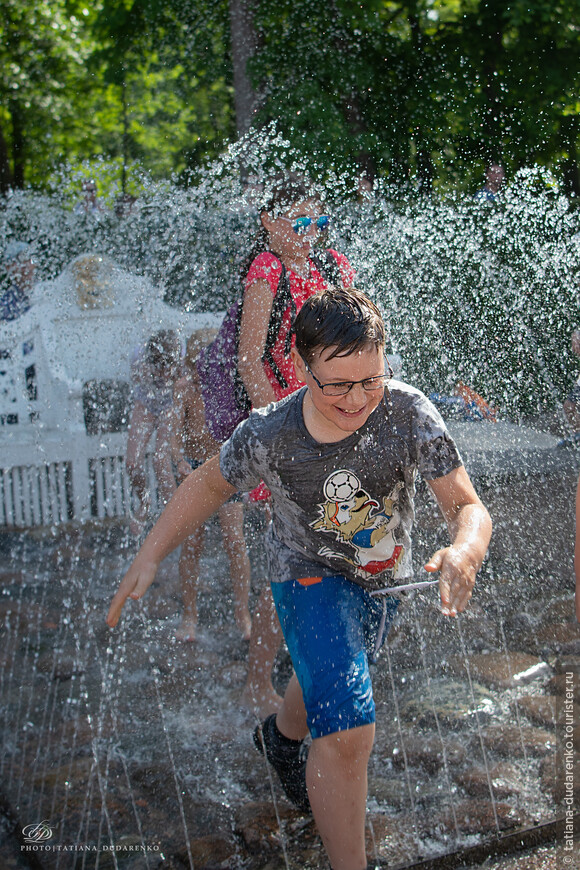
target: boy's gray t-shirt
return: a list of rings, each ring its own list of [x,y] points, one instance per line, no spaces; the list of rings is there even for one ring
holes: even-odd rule
[[[262,479],[272,493],[272,523],[265,538],[272,582],[341,574],[370,590],[385,588],[412,576],[411,533],[414,517],[415,478],[418,471],[428,480],[442,477],[463,463],[438,411],[421,392],[403,382],[391,381],[384,399],[359,430],[336,443],[318,443],[305,428],[302,410],[305,387],[278,403],[256,410],[240,424],[221,448],[220,465],[224,478],[241,491],[251,491]]]

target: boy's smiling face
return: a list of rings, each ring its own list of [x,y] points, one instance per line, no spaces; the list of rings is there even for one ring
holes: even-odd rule
[[[366,421],[382,400],[384,392],[383,388],[368,391],[358,382],[347,393],[339,396],[325,396],[315,381],[313,375],[323,384],[335,382],[354,382],[383,375],[385,371],[384,354],[383,349],[370,345],[347,356],[339,356],[329,359],[334,348],[326,348],[315,355],[310,365],[311,373],[294,347],[292,355],[298,379],[307,384],[308,389],[303,406],[304,421],[309,432],[319,442],[330,443],[344,439],[363,426]]]

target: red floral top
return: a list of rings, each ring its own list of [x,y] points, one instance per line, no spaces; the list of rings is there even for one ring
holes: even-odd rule
[[[301,386],[295,375],[294,368],[291,358],[285,355],[286,338],[291,327],[291,311],[290,305],[284,314],[281,327],[272,351],[272,357],[289,386],[282,388],[268,363],[264,361],[264,370],[278,400],[293,392]],[[267,281],[275,298],[282,268],[281,262],[272,252],[263,252],[257,256],[250,266],[245,282],[245,289],[261,279]],[[290,285],[290,290],[298,313],[305,300],[326,286],[326,282],[312,261],[310,261],[310,276],[302,277],[287,269]],[[354,272],[347,258],[334,250],[329,249],[338,265],[344,287],[352,286],[354,279]],[[292,336],[292,346],[296,342]]]

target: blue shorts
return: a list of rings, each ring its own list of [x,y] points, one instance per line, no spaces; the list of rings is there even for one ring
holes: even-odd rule
[[[388,595],[374,597],[360,586],[341,575],[320,578],[305,578],[272,584],[272,593],[283,632],[302,691],[307,714],[308,727],[313,738],[374,723],[375,709],[368,663],[374,662],[396,614],[400,600]]]

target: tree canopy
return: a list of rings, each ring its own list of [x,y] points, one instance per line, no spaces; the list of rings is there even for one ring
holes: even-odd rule
[[[311,164],[363,172],[423,190],[475,187],[488,161],[501,161],[511,173],[537,162],[560,174],[569,193],[580,194],[578,163],[580,68],[580,0],[515,0],[506,4],[497,0],[335,0],[324,3],[300,0],[102,0],[86,6],[81,0],[1,0],[0,35],[0,188],[46,185],[57,164],[77,165],[100,157],[113,162],[125,187],[130,167],[138,164],[155,177],[187,176],[236,138],[236,130],[275,121],[283,135],[310,157]],[[239,100],[242,87],[253,87],[253,100]]]

